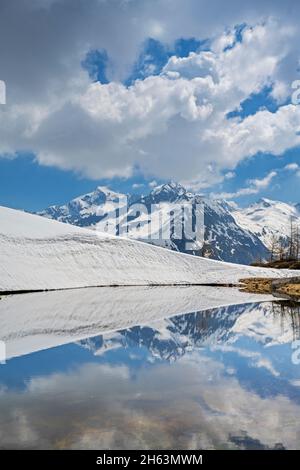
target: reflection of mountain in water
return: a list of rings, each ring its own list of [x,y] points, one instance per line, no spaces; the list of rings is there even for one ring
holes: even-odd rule
[[[282,324],[283,329],[286,322],[290,322],[293,333],[293,340],[300,339],[300,303],[293,301],[282,301],[278,302],[273,303],[274,314],[280,317]]]
[[[284,302],[261,303],[225,307],[182,315],[166,319],[147,326],[137,326],[108,335],[103,335],[80,341],[79,344],[99,355],[103,354],[109,350],[120,348],[144,347],[150,352],[152,357],[172,362],[193,349],[220,344],[228,344],[233,343],[241,336],[252,338],[257,342],[266,345],[283,344],[300,337],[300,315],[299,306]]]

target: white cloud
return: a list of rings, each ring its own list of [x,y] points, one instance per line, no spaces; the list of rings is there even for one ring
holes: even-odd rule
[[[249,195],[258,194],[262,190],[268,188],[273,180],[277,175],[277,171],[273,170],[273,171],[269,172],[266,176],[261,179],[257,178],[258,179],[250,179],[248,182],[249,186],[240,189],[235,192],[225,192],[218,194],[213,193],[211,196],[214,197],[227,199],[236,198]]]
[[[284,168],[285,170],[292,171],[296,171],[300,169],[299,165],[296,163],[289,163],[291,164],[287,164]]]
[[[232,179],[236,176],[235,172],[230,171],[226,173],[224,177],[225,180]]]
[[[271,184],[276,176],[285,171],[292,172],[296,172],[296,176],[300,176],[300,166],[296,163],[290,163],[281,168],[275,169],[269,172],[264,178],[248,179],[248,186],[237,190],[238,191],[233,192],[211,193],[211,197],[223,198],[225,199],[238,198],[244,196],[256,194],[260,193],[264,189],[268,188]],[[225,174],[225,179],[229,179],[226,176]]]
[[[281,102],[288,91],[288,73],[295,62],[295,45],[298,38],[293,19],[281,15],[281,23],[272,19],[244,29],[242,43],[233,44],[234,38],[233,30],[227,27],[224,34],[216,34],[223,28],[213,13],[221,3],[214,0],[207,2],[172,2],[172,8],[176,8],[178,19],[170,15],[170,3],[163,0],[155,0],[150,8],[147,1],[142,5],[135,0],[127,2],[100,2],[92,0],[88,7],[78,0],[51,0],[42,5],[34,3],[29,7],[22,3],[17,15],[11,2],[6,2],[7,7],[0,21],[0,42],[8,45],[0,58],[0,66],[4,73],[8,88],[8,104],[5,114],[0,115],[0,153],[12,155],[19,150],[33,151],[41,164],[74,170],[91,178],[130,176],[137,165],[146,176],[183,180],[194,187],[207,187],[222,180],[224,170],[229,174],[241,160],[258,152],[269,152],[279,155],[287,149],[300,144],[300,108],[290,105],[283,106],[275,113],[262,110],[243,120],[226,118],[227,113],[239,107],[241,102],[267,85],[274,85],[273,96]],[[116,80],[107,85],[91,84],[86,73],[81,70],[80,62],[88,48],[98,47],[107,49],[112,61],[113,79],[124,77],[133,61],[144,38],[150,34],[170,43],[179,36],[199,36],[203,37],[213,37],[211,52],[192,53],[188,58],[171,57],[161,76],[151,76],[127,88]],[[249,14],[241,5],[231,0],[221,19],[228,25],[244,21],[256,21],[272,10],[275,16],[282,6],[280,2],[264,2],[263,6],[257,3],[256,14]],[[19,31],[24,40],[17,42],[11,31]],[[67,28],[65,20],[72,10],[73,14]],[[44,25],[42,38],[36,25]]]
[[[268,187],[274,178],[277,174],[277,172],[275,171],[271,171],[270,173],[263,178],[261,179],[256,179],[250,180],[250,182],[253,186],[256,191],[258,192],[262,189],[264,189]]]

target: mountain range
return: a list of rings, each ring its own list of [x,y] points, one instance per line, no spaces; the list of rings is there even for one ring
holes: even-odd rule
[[[118,217],[113,229],[116,235],[125,234],[132,238],[158,245],[174,250],[214,259],[243,264],[248,264],[259,259],[267,259],[272,236],[288,239],[289,235],[291,217],[300,224],[300,204],[294,205],[262,198],[256,203],[246,208],[239,208],[236,204],[226,200],[205,198],[201,195],[190,192],[180,184],[171,182],[156,187],[146,195],[128,195],[115,192],[104,186],[99,186],[93,192],[80,196],[61,206],[51,206],[37,214],[61,222],[102,231],[112,223]],[[199,241],[191,245],[187,243],[189,240],[185,233],[181,239],[177,239],[174,233],[170,232],[167,238],[160,236],[159,230],[168,230],[170,222],[170,213],[174,212],[178,206],[188,203],[191,207],[202,204],[204,216],[204,245],[199,236]],[[184,216],[194,218],[193,212]],[[160,217],[161,223],[159,228],[157,222]],[[189,220],[190,225],[193,226],[194,220]]]
[[[185,285],[237,285],[241,279],[249,277],[287,277],[299,275],[300,271],[277,270],[230,263],[187,254],[124,237],[120,237],[107,233],[73,225],[17,210],[0,206],[0,293],[63,289],[85,287],[166,285],[164,286]]]

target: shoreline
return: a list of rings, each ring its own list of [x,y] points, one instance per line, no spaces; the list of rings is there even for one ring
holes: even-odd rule
[[[283,296],[288,299],[300,301],[300,277],[296,277],[292,278],[285,278],[281,279],[269,278],[245,278],[240,280],[240,290],[243,292],[255,293],[260,294],[271,294],[275,297]]]

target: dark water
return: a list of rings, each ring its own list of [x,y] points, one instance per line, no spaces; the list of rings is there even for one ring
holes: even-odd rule
[[[286,303],[263,303],[243,306],[234,306],[181,315],[142,326],[138,326],[15,358],[0,366],[0,448],[102,448],[109,449],[124,448],[246,449],[300,448],[300,373],[299,310]]]

